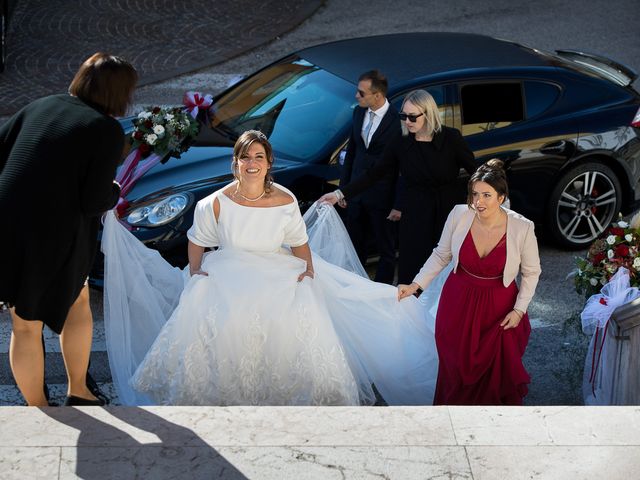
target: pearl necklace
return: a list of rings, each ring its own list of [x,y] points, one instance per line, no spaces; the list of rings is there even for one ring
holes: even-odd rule
[[[250,198],[242,194],[239,190],[240,189],[235,189],[235,194],[239,195],[241,198],[249,202],[255,202],[263,198],[266,193],[266,190],[262,190],[264,191],[258,196],[254,198]]]

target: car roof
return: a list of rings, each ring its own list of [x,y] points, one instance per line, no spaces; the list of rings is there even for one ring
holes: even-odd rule
[[[557,65],[557,59],[550,55],[513,42],[477,34],[442,32],[416,32],[365,37],[343,40],[319,45],[301,50],[297,54],[308,61],[353,83],[357,83],[359,77],[363,72],[377,68],[388,78],[390,86],[399,84],[422,76],[462,70],[519,67],[537,67]]]

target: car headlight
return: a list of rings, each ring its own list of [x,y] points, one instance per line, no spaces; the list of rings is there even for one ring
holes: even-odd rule
[[[180,193],[171,195],[153,203],[133,209],[127,217],[126,221],[133,226],[142,226],[149,227],[165,225],[179,216],[186,210],[191,200],[187,194]]]

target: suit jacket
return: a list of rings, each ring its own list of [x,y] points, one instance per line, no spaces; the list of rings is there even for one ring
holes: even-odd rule
[[[359,106],[354,109],[352,127],[340,179],[340,187],[344,186],[363,175],[366,171],[381,161],[386,146],[401,136],[401,127],[397,110],[390,103],[389,108],[372,136],[368,148],[365,144],[361,133],[366,114],[368,109]],[[395,196],[397,173],[389,171],[379,179],[372,188],[353,199],[385,208],[390,208],[393,203]]]
[[[511,210],[503,208],[507,215],[507,225],[506,240],[507,257],[503,275],[503,283],[505,287],[511,284],[519,273],[521,273],[520,289],[514,307],[522,312],[526,312],[535,291],[541,271],[536,237],[533,223],[521,215]],[[457,271],[460,249],[465,238],[471,227],[475,215],[474,211],[466,205],[455,205],[448,217],[438,245],[413,281],[425,289],[437,274],[453,259],[454,265],[454,271]]]

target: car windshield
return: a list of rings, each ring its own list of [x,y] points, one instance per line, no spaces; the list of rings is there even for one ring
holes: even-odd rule
[[[275,152],[294,159],[306,160],[317,155],[328,147],[336,147],[346,134],[355,104],[354,95],[354,85],[298,57],[290,57],[281,62],[264,69],[221,95],[216,101],[211,118],[211,127],[234,139],[247,129],[259,129],[268,136]]]

